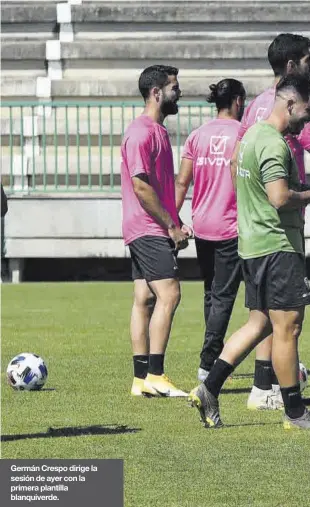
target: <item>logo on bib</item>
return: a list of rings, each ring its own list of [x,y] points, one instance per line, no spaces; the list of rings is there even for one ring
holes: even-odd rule
[[[211,136],[210,143],[210,154],[217,155],[223,155],[225,154],[227,141],[229,138],[229,136]]]

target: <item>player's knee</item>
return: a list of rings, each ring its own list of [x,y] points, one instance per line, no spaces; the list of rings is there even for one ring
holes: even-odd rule
[[[149,293],[141,293],[135,294],[134,300],[134,304],[137,306],[150,309],[154,307],[156,301],[156,297],[151,292]]]
[[[246,323],[244,327],[245,327],[249,329],[252,335],[265,337],[272,333],[272,328],[268,318],[264,313],[265,312],[255,311],[251,311],[250,314],[247,324]]]
[[[163,304],[173,311],[175,311],[179,304],[181,299],[181,293],[179,285],[175,286],[173,286],[169,288],[166,293],[162,295],[162,300]]]
[[[278,336],[280,339],[285,341],[290,340],[297,340],[301,332],[302,328],[302,323],[300,322],[289,322],[287,323],[283,322],[282,324],[274,326],[273,329],[273,335],[274,337]]]
[[[145,305],[149,310],[153,310],[154,307],[156,303],[156,299],[155,295],[151,294],[146,298]]]
[[[285,334],[289,340],[290,339],[297,340],[301,332],[302,326],[303,325],[299,322],[294,322],[286,327],[286,332]]]

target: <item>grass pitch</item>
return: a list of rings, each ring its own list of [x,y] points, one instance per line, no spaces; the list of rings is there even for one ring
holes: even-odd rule
[[[253,356],[249,357],[237,370],[233,379],[225,384],[225,390],[220,399],[222,418],[227,427],[219,430],[207,430],[200,426],[197,410],[188,407],[185,399],[133,399],[129,395],[132,378],[132,365],[128,326],[132,299],[132,287],[130,283],[40,284],[7,285],[2,287],[2,436],[2,458],[123,458],[125,463],[125,507],[290,507],[310,505],[310,433],[298,431],[284,432],[281,412],[251,412],[246,410],[246,401],[252,382]],[[182,283],[183,299],[176,316],[166,359],[166,372],[181,389],[189,390],[197,384],[196,374],[203,333],[202,283]],[[6,383],[5,372],[8,361],[19,352],[33,352],[41,355],[46,361],[49,373],[46,389],[41,392],[14,392]],[[243,306],[243,290],[240,291],[228,334],[246,322],[247,312]],[[300,346],[302,362],[310,368],[309,314],[306,318]],[[303,395],[310,397],[309,386]]]

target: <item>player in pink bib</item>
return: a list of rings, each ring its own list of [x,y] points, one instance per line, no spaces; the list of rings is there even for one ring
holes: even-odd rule
[[[155,65],[143,70],[139,80],[139,89],[145,101],[145,108],[143,114],[133,121],[125,132],[121,148],[122,159],[121,170],[123,225],[124,244],[128,245],[132,261],[132,275],[134,282],[134,301],[131,317],[131,334],[133,354],[134,376],[131,392],[133,396],[147,395],[152,396],[183,397],[186,393],[176,388],[164,373],[164,359],[173,317],[180,300],[180,288],[176,255],[177,251],[187,246],[188,228],[180,226],[175,200],[173,158],[169,136],[163,122],[166,116],[178,113],[178,101],[181,95],[177,77],[179,69],[161,65]]]
[[[176,181],[176,198],[177,210],[181,209],[190,184],[193,180],[192,217],[198,261],[204,282],[204,312],[206,328],[198,373],[199,380],[203,381],[222,351],[225,335],[241,279],[241,271],[238,253],[236,199],[230,172],[230,160],[235,146],[245,102],[245,91],[241,82],[234,79],[224,79],[216,85],[210,85],[211,93],[207,100],[215,103],[218,111],[217,118],[206,123],[190,134],[184,146],[180,171]]]
[[[235,180],[240,143],[246,131],[256,122],[267,119],[273,110],[275,98],[276,85],[285,74],[295,74],[310,75],[310,40],[306,37],[288,33],[278,35],[270,45],[268,51],[268,59],[275,76],[274,86],[263,92],[248,105],[243,116],[232,161],[232,179]],[[267,339],[258,345],[256,349],[256,355],[254,381],[254,385],[248,400],[248,409],[283,409],[283,404],[278,382],[272,366],[272,334]],[[310,151],[310,124],[307,124],[298,136],[286,135],[286,141],[297,163],[300,181],[305,189],[307,188],[304,161],[304,150]]]

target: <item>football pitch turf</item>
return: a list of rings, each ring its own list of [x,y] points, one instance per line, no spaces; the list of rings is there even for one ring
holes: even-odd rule
[[[218,430],[207,430],[202,427],[196,410],[187,406],[187,399],[157,399],[131,398],[129,394],[132,380],[132,366],[128,324],[132,300],[132,283],[100,283],[2,285],[2,458],[54,458],[63,459],[124,458],[125,480],[125,507],[290,507],[310,505],[310,433],[306,431],[287,431],[283,429],[281,412],[251,412],[246,409],[246,402],[253,378],[253,354],[236,370],[231,381],[227,382],[220,400],[222,418],[226,426]],[[202,282],[182,283],[183,297],[175,319],[166,359],[166,372],[179,387],[188,391],[197,384],[196,374],[203,333]],[[19,352],[33,352],[43,356],[48,366],[49,376],[44,390],[40,392],[16,392],[6,384],[5,370],[9,360]],[[300,345],[300,359],[309,369],[310,365],[310,313],[307,313]],[[236,303],[228,334],[244,323],[247,318],[242,287]],[[309,386],[303,396],[310,397]]]

